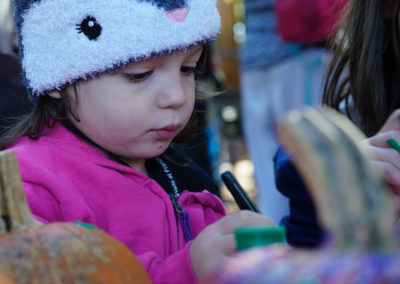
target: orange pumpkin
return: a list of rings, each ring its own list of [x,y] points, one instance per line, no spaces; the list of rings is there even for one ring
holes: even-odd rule
[[[284,146],[293,157],[295,164],[309,188],[316,205],[320,221],[330,234],[332,239],[326,246],[316,250],[295,249],[281,244],[273,245],[262,248],[255,248],[236,255],[225,263],[201,283],[216,283],[220,284],[237,283],[365,283],[400,283],[400,252],[396,238],[396,219],[391,193],[376,170],[370,162],[369,153],[359,146],[361,140],[365,139],[361,132],[345,118],[332,110],[324,109],[317,111],[313,108],[301,112],[297,111],[292,113],[278,125],[278,134]]]
[[[0,224],[0,273],[4,280],[0,278],[0,283],[14,283],[53,283],[134,283],[147,284],[152,283],[147,273],[141,264],[126,246],[101,230],[88,228],[72,223],[55,223],[44,225],[38,223],[33,217],[28,206],[23,191],[16,158],[13,152],[0,153],[0,168],[1,172],[0,193],[0,211],[1,215]]]

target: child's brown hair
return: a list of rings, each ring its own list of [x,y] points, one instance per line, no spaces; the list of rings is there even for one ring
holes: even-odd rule
[[[400,86],[399,82],[400,76],[400,50],[399,17],[400,1],[394,0],[350,0],[346,20],[343,27],[343,33],[339,34],[334,57],[329,70],[324,92],[323,102],[339,111],[342,102],[346,102],[347,115],[357,122],[367,136],[371,136],[375,134],[394,110],[400,107]],[[348,111],[351,104],[354,108],[355,112]],[[348,103],[350,98],[352,102]]]

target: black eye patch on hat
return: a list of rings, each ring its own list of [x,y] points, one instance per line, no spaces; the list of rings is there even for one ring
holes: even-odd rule
[[[90,40],[95,40],[100,36],[102,28],[100,24],[97,22],[95,18],[91,16],[87,16],[80,24],[77,24],[77,27],[78,33],[82,33]]]

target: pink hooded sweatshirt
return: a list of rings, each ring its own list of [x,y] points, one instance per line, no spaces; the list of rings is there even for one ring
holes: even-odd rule
[[[197,279],[193,270],[189,254],[190,241],[185,240],[182,229],[175,215],[174,209],[168,196],[158,183],[135,169],[120,164],[109,159],[103,154],[81,140],[61,125],[58,124],[38,140],[23,138],[17,141],[9,150],[16,151],[25,192],[34,217],[45,223],[58,221],[65,222],[77,220],[95,225],[121,241],[138,257],[155,283],[196,283]],[[191,229],[194,237],[208,225],[216,221],[225,215],[223,203],[214,195],[205,190],[198,193],[184,191],[177,201],[189,214]]]

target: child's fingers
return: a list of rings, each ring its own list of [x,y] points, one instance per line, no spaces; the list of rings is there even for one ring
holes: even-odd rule
[[[373,163],[380,171],[383,175],[384,180],[393,188],[400,188],[400,172],[398,168],[397,168],[392,164],[388,162],[382,161],[374,161]]]
[[[236,244],[235,236],[232,232],[231,234],[227,234],[221,235],[220,241],[221,253],[222,251],[224,255],[228,256],[235,252],[236,250],[237,245]]]
[[[233,233],[236,228],[245,227],[266,227],[277,226],[272,220],[267,217],[260,214],[256,213],[246,210],[242,210],[237,212],[230,214],[219,220],[220,232],[222,234],[229,234]]]
[[[400,174],[400,154],[397,150],[389,148],[375,147],[370,147],[373,157],[374,161],[377,162],[382,162],[387,163],[393,166],[394,167],[393,171],[398,171],[398,174]]]
[[[379,132],[384,132],[392,130],[400,130],[400,109],[398,109],[394,111],[386,121],[382,128],[381,128]]]
[[[363,141],[363,145],[368,144],[372,146],[379,147],[387,148],[391,147],[387,144],[387,139],[393,139],[400,143],[400,130],[391,130],[384,132],[380,132],[374,136],[370,138]]]

